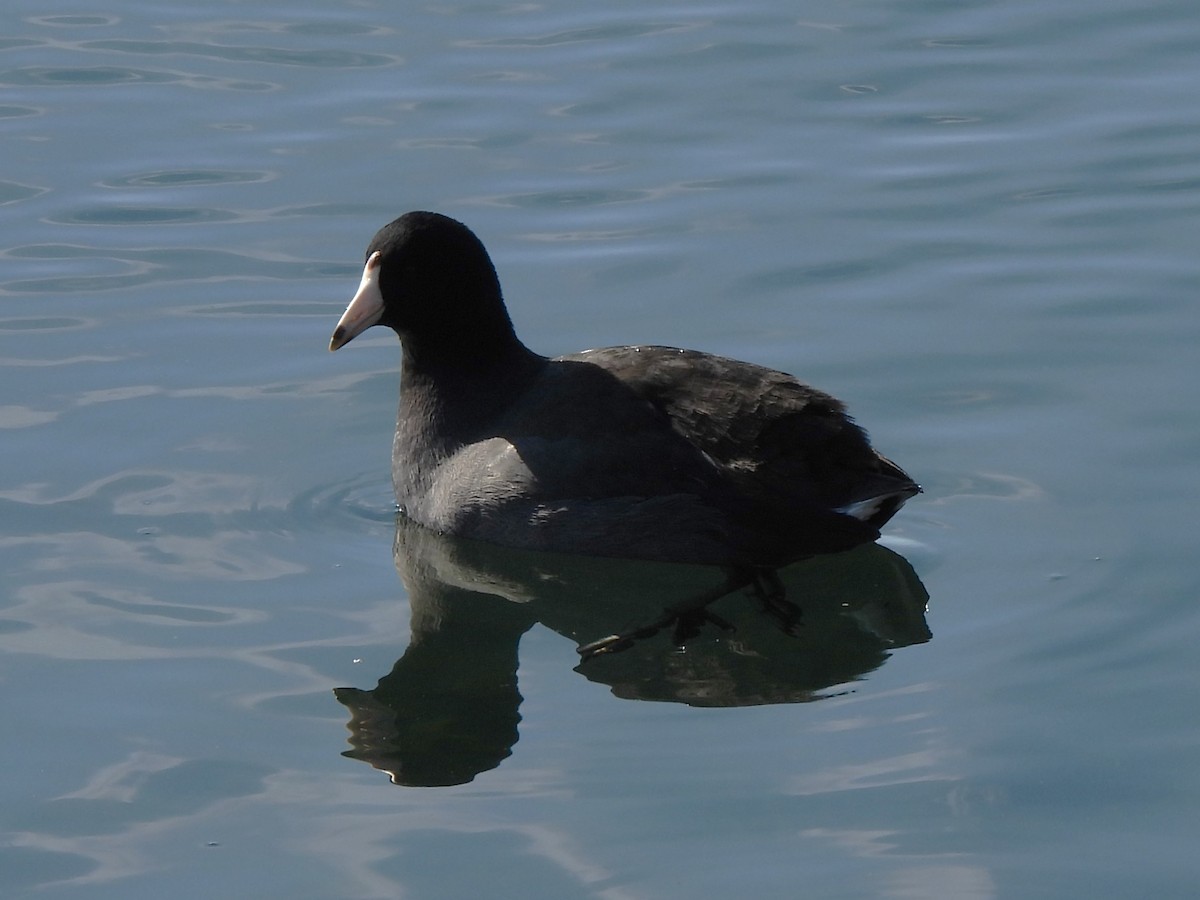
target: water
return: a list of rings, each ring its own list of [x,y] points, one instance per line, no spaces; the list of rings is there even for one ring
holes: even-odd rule
[[[764,1],[745,4],[442,5],[396,11],[359,4],[220,4],[56,9],[12,3],[0,55],[2,271],[1,297],[0,664],[8,739],[0,753],[0,893],[7,897],[1064,897],[1192,896],[1196,882],[1196,569],[1189,525],[1195,492],[1197,317],[1195,91],[1200,20],[1187,3],[918,3],[792,6]],[[812,597],[794,645],[744,601],[723,601],[734,635],[709,624],[681,657],[662,635],[598,669],[580,665],[574,646],[607,630],[600,606],[619,597],[624,623],[666,592],[703,588],[704,572],[474,556],[454,546],[396,552],[387,465],[399,353],[388,334],[362,338],[333,357],[323,350],[376,227],[408,208],[433,208],[466,220],[493,251],[522,338],[547,354],[632,341],[686,345],[783,368],[836,393],[927,489],[889,526],[886,545],[915,569],[916,584],[884,554],[787,572]],[[396,746],[371,703],[423,710]],[[472,780],[442,788],[392,785],[401,762],[413,781]],[[410,648],[410,619],[440,653]],[[454,579],[491,578],[487,597]]]

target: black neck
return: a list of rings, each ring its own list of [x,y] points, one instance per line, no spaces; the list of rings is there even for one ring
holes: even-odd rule
[[[473,347],[459,343],[449,349],[402,337],[403,349],[401,400],[401,419],[425,424],[431,433],[439,434],[450,443],[468,442],[479,438],[481,429],[486,430],[542,370],[549,361],[529,350],[510,332],[511,339]]]

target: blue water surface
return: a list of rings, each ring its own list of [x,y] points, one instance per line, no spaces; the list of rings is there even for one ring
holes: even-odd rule
[[[50,6],[14,0],[0,44],[0,374],[0,717],[0,896],[51,898],[902,898],[1193,897],[1198,882],[1197,560],[1191,514],[1197,494],[1200,158],[1197,148],[1200,11],[1186,2],[640,3],[207,3]],[[490,247],[522,339],[548,355],[625,342],[688,346],[781,368],[836,394],[925,489],[888,527],[883,548],[795,567],[783,576],[804,615],[790,635],[740,593],[679,652],[664,632],[619,658],[582,664],[574,648],[711,585],[712,571],[494,553],[398,529],[388,477],[400,351],[392,334],[370,332],[333,357],[324,349],[376,228],[414,207],[464,219]]]

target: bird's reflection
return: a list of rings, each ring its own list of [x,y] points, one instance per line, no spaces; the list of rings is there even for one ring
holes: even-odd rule
[[[463,784],[509,757],[518,738],[520,696],[517,683],[519,637],[538,622],[582,645],[615,633],[631,637],[618,643],[622,650],[584,658],[574,670],[623,698],[679,702],[702,708],[802,702],[821,698],[829,688],[849,682],[880,666],[891,649],[930,640],[924,614],[928,596],[906,559],[872,543],[844,553],[813,557],[778,572],[785,599],[768,600],[762,590],[738,589],[712,600],[733,583],[727,573],[712,567],[606,559],[515,550],[436,534],[398,516],[394,549],[395,564],[410,596],[412,635],[404,654],[373,690],[337,688],[336,698],[351,710],[349,755],[388,773],[396,784],[429,786]],[[642,627],[670,619],[679,627]]]

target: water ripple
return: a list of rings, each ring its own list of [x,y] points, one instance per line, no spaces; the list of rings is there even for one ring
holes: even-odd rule
[[[33,47],[41,47],[45,46],[45,42],[31,39],[15,38],[5,38],[0,40],[0,51]]]
[[[221,60],[227,62],[247,62],[286,66],[348,69],[392,66],[399,62],[399,58],[387,55],[327,49],[317,50],[292,50],[272,47],[228,46],[186,41],[150,41],[126,39],[110,39],[84,42],[79,45],[81,49],[110,51],[138,55],[179,55]]]
[[[669,187],[660,189],[555,190],[551,189],[535,192],[470,198],[466,201],[482,204],[523,208],[574,207],[588,208],[603,205],[642,202],[659,198],[673,189]]]
[[[14,105],[0,105],[0,119],[26,118],[39,116],[44,114],[44,110],[34,107],[30,107]]]
[[[330,303],[321,301],[257,301],[250,303],[217,303],[201,306],[177,309],[178,314],[198,316],[226,318],[233,317],[278,317],[289,320],[299,317],[313,317],[327,320],[330,315]],[[352,274],[354,268],[346,266],[346,274]]]
[[[99,27],[116,25],[120,20],[118,16],[100,15],[62,14],[30,17],[26,21],[32,24],[50,27]]]
[[[59,358],[46,358],[40,359],[0,356],[0,367],[46,368],[51,367],[87,364],[121,362],[125,357],[113,355],[103,355],[90,354]]]
[[[354,273],[354,264],[331,264],[279,255],[254,255],[250,253],[199,248],[125,248],[117,257],[112,249],[84,245],[39,244],[15,247],[0,252],[0,260],[56,261],[51,274],[0,282],[0,292],[10,294],[72,293],[111,290],[137,286],[210,279],[216,275],[222,278],[270,279],[348,277]],[[35,320],[25,317],[18,320],[0,319],[0,331],[16,326],[6,326],[6,322],[48,321],[42,317]],[[196,310],[188,308],[178,310],[191,315]],[[87,224],[97,224],[93,218]]]
[[[267,497],[259,480],[245,475],[208,471],[133,469],[106,476],[64,493],[39,483],[0,489],[0,509],[8,506],[41,535],[36,538],[14,537],[0,540],[0,545],[54,543],[52,521],[61,521],[64,506],[73,507],[72,520],[76,526],[117,516],[138,521],[139,527],[120,526],[105,536],[117,542],[134,531],[143,537],[156,537],[157,543],[186,540],[198,544],[208,537],[255,531],[293,534],[303,531],[328,533],[340,521],[373,533],[379,525],[391,530],[397,508],[387,476],[361,474],[331,483],[317,485],[287,500]],[[296,568],[277,560],[267,567],[268,577]],[[145,555],[146,549],[139,541],[137,553]]]
[[[0,87],[105,87],[142,84],[181,84],[187,87],[236,91],[265,92],[280,90],[280,85],[270,82],[251,81],[165,70],[156,70],[119,66],[28,66],[0,70]]]
[[[9,405],[0,405],[0,429],[16,429],[40,426],[56,420],[60,416],[57,412],[33,409],[25,406]]]
[[[531,49],[582,43],[603,42],[643,38],[698,29],[707,26],[706,22],[648,22],[650,23],[608,24],[575,28],[541,34],[459,40],[456,45],[466,47],[496,47],[508,49]]]
[[[147,172],[109,179],[99,182],[100,186],[114,188],[137,187],[182,187],[264,182],[274,179],[276,175],[270,171],[185,169],[183,170],[164,170]]]
[[[97,323],[96,320],[76,317],[56,316],[46,316],[44,317],[12,317],[0,318],[0,332],[51,332],[80,330],[94,327]]]
[[[193,207],[153,207],[120,204],[82,209],[62,216],[50,217],[46,220],[56,224],[122,226],[165,225],[229,222],[238,220],[242,216],[234,211],[211,208]]]
[[[0,647],[57,659],[149,659],[178,656],[182,651],[178,644],[179,627],[205,628],[243,626],[265,620],[262,613],[208,601],[203,604],[175,602],[145,592],[86,579],[66,579],[22,586],[14,592],[12,605],[6,610],[5,627],[0,628]],[[122,542],[102,539],[99,535],[77,534],[41,543],[69,553],[77,548],[89,552],[115,551],[122,554],[125,562],[137,565],[140,561]]]
[[[31,185],[8,181],[0,181],[0,206],[28,200],[46,193],[49,189]]]
[[[377,526],[393,527],[397,508],[390,485],[385,478],[363,475],[324,485],[318,485],[298,496],[288,507],[289,520],[311,523],[314,531],[330,531],[332,523],[340,520],[365,526],[371,531]]]
[[[0,72],[0,84],[7,86],[105,86],[136,83],[168,83],[181,80],[180,76],[169,72],[138,69],[120,66],[72,66],[68,67],[39,65],[15,68]]]

